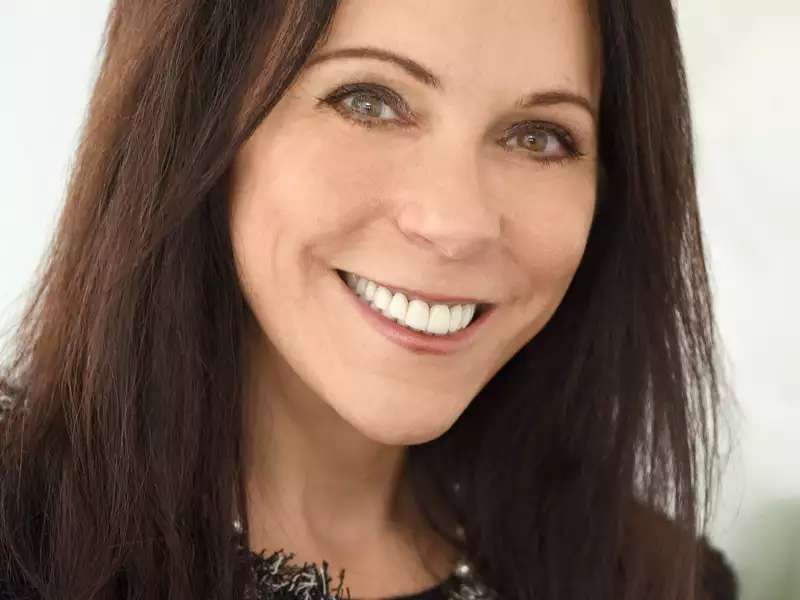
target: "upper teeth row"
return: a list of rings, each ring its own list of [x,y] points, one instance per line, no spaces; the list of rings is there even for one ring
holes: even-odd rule
[[[348,285],[376,311],[393,320],[414,330],[437,335],[450,334],[465,328],[470,322],[475,314],[476,304],[458,304],[454,305],[440,304],[431,305],[420,299],[409,300],[405,294],[393,291],[366,278],[350,273],[345,273],[345,279]]]

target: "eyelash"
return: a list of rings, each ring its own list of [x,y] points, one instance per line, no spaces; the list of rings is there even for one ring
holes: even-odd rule
[[[348,122],[365,128],[407,127],[409,123],[399,123],[388,120],[357,116],[358,114],[346,108],[340,107],[341,101],[356,94],[362,94],[375,98],[403,117],[412,113],[407,104],[401,97],[391,90],[381,85],[365,83],[355,83],[341,86],[324,98],[317,98],[320,102],[332,107],[344,117]],[[546,158],[537,158],[531,156],[531,160],[545,166],[553,166],[562,165],[585,156],[577,147],[573,136],[561,126],[551,123],[536,121],[525,121],[516,124],[509,129],[502,142],[507,142],[525,134],[537,131],[543,131],[555,137],[565,150],[565,156]],[[505,143],[499,143],[500,148],[508,152],[516,150]]]

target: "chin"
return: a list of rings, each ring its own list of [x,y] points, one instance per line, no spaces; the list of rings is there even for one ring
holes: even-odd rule
[[[355,407],[349,404],[340,410],[334,405],[334,409],[354,428],[367,438],[379,443],[394,446],[401,445],[405,446],[426,443],[439,437],[449,430],[469,402],[464,400],[456,405],[440,400],[427,403],[428,411],[417,402],[409,402],[405,398],[401,410],[387,402],[381,405],[378,401],[369,406]]]
[[[365,436],[374,441],[385,445],[396,446],[408,446],[426,443],[435,439],[442,435],[449,429],[449,425],[442,427],[432,427],[424,429],[398,429],[394,427],[388,428],[375,427],[367,429],[359,427],[359,431]]]

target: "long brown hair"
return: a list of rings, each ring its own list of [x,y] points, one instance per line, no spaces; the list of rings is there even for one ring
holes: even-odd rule
[[[186,0],[116,0],[106,30],[105,51],[63,211],[38,284],[14,338],[14,354],[0,383],[10,409],[3,417],[0,502],[0,550],[8,563],[45,598],[233,598],[239,595],[230,525],[240,487],[241,367],[243,332],[249,313],[238,285],[228,229],[227,176],[234,154],[280,98],[328,31],[338,3],[331,0],[286,0],[265,2]],[[409,464],[419,486],[443,501],[465,526],[464,548],[488,584],[508,599],[648,598],[652,600],[693,599],[696,582],[695,535],[706,526],[716,473],[719,387],[714,324],[696,200],[690,115],[679,41],[669,0],[599,0],[594,7],[603,42],[604,84],[601,104],[598,208],[585,256],[562,304],[545,328],[503,367],[444,436],[409,449]]]

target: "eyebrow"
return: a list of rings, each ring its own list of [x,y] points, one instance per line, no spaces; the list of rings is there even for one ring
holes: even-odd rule
[[[310,58],[306,66],[309,68],[320,63],[334,59],[359,58],[375,59],[395,64],[403,69],[415,79],[428,86],[441,91],[443,87],[440,79],[429,70],[410,58],[385,49],[370,47],[347,47],[333,50],[315,55]],[[594,123],[597,124],[597,114],[591,102],[584,95],[565,89],[550,89],[523,95],[514,104],[515,108],[522,109],[538,106],[546,106],[560,104],[572,104],[584,109],[590,114]]]

